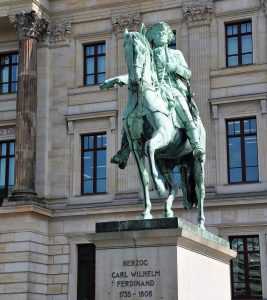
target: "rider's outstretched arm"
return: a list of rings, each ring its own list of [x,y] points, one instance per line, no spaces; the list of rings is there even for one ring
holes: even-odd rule
[[[121,86],[129,84],[128,83],[128,74],[124,74],[126,75],[115,76],[117,77],[110,78],[104,81],[104,83],[100,84],[100,89],[108,89],[113,87],[117,85]]]

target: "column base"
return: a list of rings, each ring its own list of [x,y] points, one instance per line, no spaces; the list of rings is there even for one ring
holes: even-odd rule
[[[11,196],[3,200],[3,206],[22,205],[27,204],[37,204],[43,206],[45,206],[45,202],[44,200],[37,197],[37,193],[33,190],[24,189],[22,190],[14,190],[11,195]]]

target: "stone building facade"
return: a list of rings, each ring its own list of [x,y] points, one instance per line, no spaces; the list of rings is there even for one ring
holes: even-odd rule
[[[206,190],[205,209],[207,230],[232,241],[233,247],[241,243],[239,260],[236,265],[241,271],[233,277],[233,298],[241,299],[267,298],[267,77],[267,0],[176,0],[156,0],[122,1],[117,0],[75,1],[52,0],[42,1],[10,1],[0,0],[0,55],[1,59],[0,98],[0,126],[1,162],[0,185],[5,199],[0,210],[0,299],[79,300],[78,289],[78,246],[94,242],[88,239],[88,233],[95,232],[95,222],[134,219],[141,213],[141,203],[136,168],[132,158],[124,171],[107,162],[120,147],[121,115],[127,99],[127,88],[116,88],[106,91],[100,91],[98,85],[103,79],[126,73],[123,49],[123,29],[138,30],[142,21],[148,27],[159,21],[166,21],[176,33],[176,48],[182,51],[192,71],[191,83],[196,95],[196,100],[207,134]],[[85,174],[86,138],[94,140],[96,136],[103,136],[102,145],[93,152],[104,151],[104,172],[101,178],[86,181],[80,174]],[[196,210],[183,211],[180,192],[174,204],[174,214],[194,223],[196,218]],[[159,216],[164,202],[153,194],[153,216]],[[12,173],[15,157],[13,147],[14,140],[16,149],[16,171]],[[20,67],[18,75],[16,70],[18,50]],[[94,61],[97,66],[91,71],[90,61]],[[20,87],[17,94],[16,75],[19,80]],[[17,18],[24,11],[24,20]]]

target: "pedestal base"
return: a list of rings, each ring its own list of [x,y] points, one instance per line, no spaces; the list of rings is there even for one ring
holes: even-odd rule
[[[96,247],[96,300],[140,299],[163,300],[231,300],[229,263],[236,253],[229,248],[228,242],[181,219],[172,218],[166,219],[104,223],[97,224],[97,233],[90,237],[94,239]],[[107,231],[109,227],[111,232]]]

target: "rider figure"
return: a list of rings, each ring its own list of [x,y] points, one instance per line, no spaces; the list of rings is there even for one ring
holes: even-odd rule
[[[193,150],[194,157],[202,157],[205,153],[199,142],[199,135],[196,126],[196,124],[199,119],[199,113],[195,103],[192,97],[193,95],[190,88],[189,80],[191,76],[191,71],[189,69],[181,51],[168,48],[168,44],[170,44],[174,38],[174,35],[169,25],[163,22],[159,22],[151,27],[147,32],[146,36],[152,47],[152,59],[157,77],[154,83],[155,87],[158,88],[161,94],[162,98],[168,101],[169,109],[175,108],[177,114],[183,123],[187,137]],[[124,133],[123,134],[121,148],[115,156],[111,159],[111,163],[118,163],[120,168],[125,168],[129,155],[130,151],[127,139]],[[104,83],[102,87],[106,87],[107,83]]]

